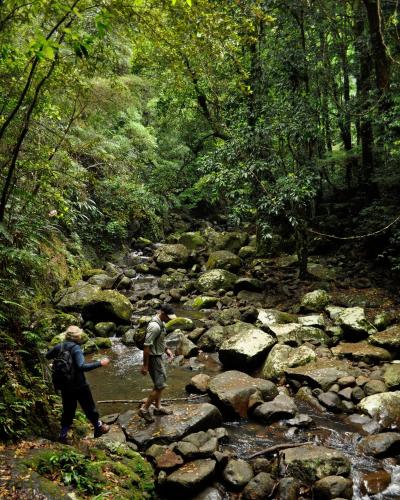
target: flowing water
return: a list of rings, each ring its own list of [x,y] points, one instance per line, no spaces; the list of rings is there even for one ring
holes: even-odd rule
[[[338,449],[350,457],[352,465],[352,477],[354,484],[354,500],[379,500],[400,499],[400,458],[378,460],[371,457],[365,457],[357,452],[357,443],[365,433],[360,424],[352,423],[348,417],[335,415],[327,412],[322,415],[300,404],[299,408],[300,412],[309,414],[314,420],[314,427],[304,430],[291,428],[279,423],[267,426],[248,420],[241,420],[224,423],[230,434],[230,440],[227,446],[240,457],[244,458],[267,447],[286,442],[301,442],[312,441],[316,444]],[[142,351],[134,347],[125,346],[115,337],[109,356],[112,362],[107,367],[87,373],[96,401],[121,399],[140,400],[146,397],[151,387],[150,377],[144,377],[140,372],[142,360]],[[192,370],[187,362],[183,367],[173,363],[167,363],[168,387],[163,395],[166,398],[184,398],[188,396],[185,386],[197,372]],[[215,356],[201,353],[197,359],[203,366],[200,372],[215,375],[221,368]],[[125,411],[139,405],[116,403],[102,403],[98,405],[102,415]],[[136,290],[153,287],[156,282],[155,277],[138,277]],[[193,311],[176,311],[184,316],[198,319],[203,314]],[[365,482],[370,485],[374,484],[379,494],[365,494]]]

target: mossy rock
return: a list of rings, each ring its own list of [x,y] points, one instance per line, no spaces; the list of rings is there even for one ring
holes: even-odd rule
[[[80,326],[80,319],[78,314],[69,313],[65,313],[52,308],[41,308],[35,315],[34,321],[33,323],[35,332],[37,332],[43,339],[48,340],[63,331],[69,326],[73,325]]]
[[[214,307],[217,303],[219,299],[217,297],[207,296],[200,296],[195,298],[191,304],[191,307],[198,310],[211,308]]]
[[[154,255],[155,260],[158,266],[163,268],[172,267],[180,267],[185,266],[188,262],[189,256],[189,252],[186,246],[182,244],[167,244],[165,245],[161,245],[156,251]]]
[[[95,325],[94,329],[97,336],[101,337],[112,336],[116,331],[116,326],[114,322],[100,322]]]
[[[248,245],[241,248],[240,249],[238,255],[241,259],[248,259],[253,258],[256,256],[257,252],[257,247]]]
[[[110,338],[108,337],[97,337],[93,339],[93,340],[96,345],[98,349],[107,349],[112,347],[112,342]]]
[[[230,271],[235,271],[239,269],[241,265],[241,262],[239,257],[233,253],[229,251],[224,250],[220,250],[211,253],[206,264],[206,269],[224,269]]]
[[[96,339],[90,339],[82,345],[82,349],[85,354],[90,354],[98,351],[99,349],[99,348],[95,340]]]
[[[105,273],[104,269],[94,268],[92,269],[88,269],[83,271],[82,274],[82,278],[83,280],[87,280],[93,276],[97,275],[101,275]]]
[[[150,266],[145,263],[139,263],[135,268],[138,273],[146,274],[150,272]]]
[[[197,231],[198,232],[189,232],[183,233],[177,237],[177,242],[184,245],[190,250],[195,250],[200,247],[204,247],[206,243],[205,239],[201,234],[201,233]]]
[[[178,317],[169,321],[166,325],[167,332],[171,332],[177,330],[190,331],[194,329],[195,327],[194,323],[191,319],[182,317]]]
[[[197,281],[197,286],[199,290],[203,292],[212,291],[216,291],[220,289],[228,290],[232,289],[237,279],[236,275],[230,272],[223,269],[213,269],[202,274]]]
[[[248,234],[243,232],[234,231],[230,232],[217,232],[211,228],[206,231],[206,236],[209,242],[210,248],[214,250],[227,250],[234,253],[239,251],[241,247],[245,246],[248,240]]]
[[[319,312],[323,311],[325,307],[329,304],[330,298],[329,294],[324,290],[315,290],[304,295],[302,299],[301,304],[302,309],[307,311],[314,312]]]

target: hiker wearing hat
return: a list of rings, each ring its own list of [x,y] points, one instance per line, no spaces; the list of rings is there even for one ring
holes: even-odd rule
[[[98,437],[108,432],[110,427],[99,420],[99,415],[96,409],[91,391],[85,377],[84,372],[92,370],[109,364],[109,359],[105,358],[89,363],[85,363],[84,355],[80,346],[84,339],[84,333],[82,329],[76,326],[69,326],[65,332],[65,342],[59,343],[47,352],[46,359],[53,359],[53,381],[55,388],[61,391],[63,410],[61,420],[61,427],[59,441],[64,443],[68,442],[67,436],[74,419],[78,401],[88,420],[92,423],[94,430],[94,438]]]
[[[148,422],[153,422],[154,418],[150,412],[150,407],[153,402],[155,406],[154,415],[167,415],[172,414],[171,410],[161,406],[161,395],[166,386],[166,373],[162,358],[164,351],[170,360],[174,357],[171,350],[166,348],[165,339],[166,331],[164,323],[175,317],[173,307],[168,304],[162,304],[157,315],[152,318],[148,325],[144,342],[143,357],[143,364],[141,372],[144,375],[150,374],[154,385],[152,391],[144,404],[139,410],[139,415]]]

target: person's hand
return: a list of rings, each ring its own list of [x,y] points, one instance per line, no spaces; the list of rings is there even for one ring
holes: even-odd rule
[[[110,359],[108,358],[104,358],[100,360],[101,366],[106,366],[110,363]]]
[[[148,367],[146,366],[142,366],[141,371],[141,372],[143,375],[147,375],[148,371]]]
[[[173,353],[170,349],[166,349],[166,353],[168,358],[168,360],[172,360],[174,358],[174,354]]]

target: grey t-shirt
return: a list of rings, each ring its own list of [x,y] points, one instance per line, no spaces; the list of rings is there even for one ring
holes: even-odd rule
[[[165,338],[166,332],[164,324],[158,316],[154,316],[148,324],[145,338],[144,345],[150,347],[150,355],[162,355],[165,351],[166,346],[165,342]]]

